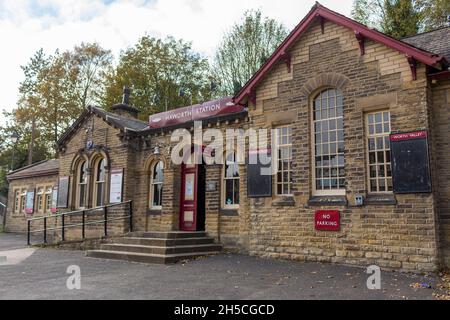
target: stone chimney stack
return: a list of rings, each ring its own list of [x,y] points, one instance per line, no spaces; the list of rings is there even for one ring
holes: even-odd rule
[[[122,103],[114,105],[111,109],[113,113],[117,114],[124,117],[136,119],[138,116],[139,110],[134,107],[130,104],[130,100],[131,90],[129,87],[125,86],[123,89],[123,92]]]

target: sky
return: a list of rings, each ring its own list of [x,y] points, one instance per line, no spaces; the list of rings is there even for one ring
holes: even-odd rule
[[[0,110],[10,110],[15,107],[18,95],[18,86],[24,77],[20,65],[26,65],[33,54],[42,47],[46,53],[51,53],[58,49],[62,51],[71,49],[82,42],[97,42],[106,49],[110,49],[116,58],[122,50],[135,44],[140,37],[146,34],[155,37],[165,37],[169,35],[192,42],[193,49],[207,57],[212,56],[223,35],[242,15],[247,9],[260,9],[264,14],[281,22],[290,30],[295,27],[314,5],[315,0],[142,0],[0,0],[0,75]],[[349,17],[353,0],[321,0],[321,4]]]

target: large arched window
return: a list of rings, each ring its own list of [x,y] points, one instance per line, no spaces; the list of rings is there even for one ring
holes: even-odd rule
[[[87,197],[87,162],[88,161],[84,160],[79,163],[79,164],[77,168],[76,181],[76,208],[78,209],[82,209],[86,208],[87,204],[86,195]]]
[[[164,174],[164,164],[161,160],[153,165],[151,172],[150,183],[150,209],[157,210],[162,210],[162,196],[163,192]]]
[[[344,140],[343,105],[343,98],[341,92],[335,89],[326,89],[318,94],[313,101],[313,164],[314,168],[313,173],[313,191],[315,195],[345,195],[345,177]]]
[[[94,192],[94,196],[95,206],[98,207],[103,206],[105,203],[105,194],[106,176],[106,172],[105,159],[103,158],[99,158],[95,163],[95,171]]]
[[[239,207],[239,166],[236,160],[235,153],[231,153],[227,155],[223,170],[223,182],[222,207],[226,209],[235,209]]]

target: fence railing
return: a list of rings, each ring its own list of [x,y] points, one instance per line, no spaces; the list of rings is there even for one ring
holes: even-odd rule
[[[103,225],[103,236],[108,237],[108,225],[113,222],[121,220],[125,221],[129,220],[129,232],[132,232],[133,228],[133,212],[132,201],[128,201],[126,202],[118,203],[99,207],[56,214],[47,216],[28,219],[27,232],[27,241],[28,245],[31,245],[31,240],[32,234],[37,234],[42,233],[43,237],[43,243],[48,244],[48,231],[61,231],[60,237],[63,243],[66,239],[66,230],[81,227],[81,240],[86,240],[86,227],[92,225]],[[125,214],[117,216],[110,217],[110,209],[124,205],[124,209]],[[87,218],[93,213],[99,214],[99,211],[103,213],[103,219],[91,221],[87,221]],[[59,217],[60,221],[60,226],[48,227],[48,221],[54,219],[55,223]],[[72,223],[67,221],[69,217],[81,216],[81,222]],[[33,230],[33,223],[39,222],[43,221],[43,226],[41,229]]]

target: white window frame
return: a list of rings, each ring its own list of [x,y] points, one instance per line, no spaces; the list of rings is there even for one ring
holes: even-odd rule
[[[337,120],[341,118],[344,122],[344,111],[343,96],[341,91],[335,88],[325,88],[313,96],[315,97],[312,99],[310,108],[311,112],[311,142],[312,184],[312,192],[313,196],[346,196],[346,188],[330,189],[317,189],[316,182],[316,133],[316,122],[327,120]],[[315,120],[315,102],[323,93],[330,90],[335,90],[335,100],[336,116],[334,117],[321,118],[320,120]],[[338,171],[336,179],[337,179],[339,184],[339,178],[346,180],[345,156],[343,153],[344,161],[344,166],[340,167],[336,167],[329,165],[328,169],[336,168]],[[332,130],[328,129],[327,134],[328,134],[332,131],[336,131],[336,148],[337,152],[329,155],[339,155],[338,148],[339,142],[337,125],[335,129]],[[340,95],[342,102],[342,116],[337,116],[338,95]],[[344,130],[345,124],[343,123],[343,142],[345,145],[345,134]],[[342,177],[339,174],[339,169],[343,169],[345,173]],[[332,144],[328,138],[328,148]]]
[[[293,153],[292,146],[293,148],[292,141],[293,137],[292,130],[292,126],[280,126],[275,128],[276,132],[277,146],[277,151],[278,153],[276,158],[278,162],[278,170],[274,180],[275,180],[275,194],[278,196],[293,196],[292,189],[292,164],[293,160],[292,151]],[[280,150],[288,150],[289,158],[285,159],[280,158]],[[288,166],[287,171],[284,167],[281,160],[288,160]],[[284,181],[284,173],[287,172],[288,176],[288,181]],[[280,184],[283,192],[279,193],[278,188]],[[287,133],[283,135],[283,130],[287,129]],[[280,172],[282,178],[280,182],[279,178]],[[286,142],[284,144],[283,139],[286,138]],[[287,193],[285,188],[287,184]]]
[[[52,186],[47,186],[45,187],[44,200],[44,212],[49,213],[51,213],[52,200],[53,188]]]
[[[16,213],[20,213],[21,203],[21,188],[16,188],[18,189],[14,189],[14,205],[13,212]]]
[[[106,159],[102,157],[101,158],[96,159],[94,169],[95,167],[94,178],[94,186],[93,199],[94,207],[100,207],[105,205],[106,203],[105,199],[106,189],[106,182],[107,178],[106,171]],[[99,205],[97,202],[97,197],[100,183],[101,185],[102,183],[102,204]],[[104,175],[103,180],[98,180],[99,168],[100,164],[103,160],[103,165]]]
[[[160,161],[156,161],[151,167],[150,175],[149,192],[150,192],[149,199],[149,208],[152,210],[157,210],[159,211],[163,209],[162,199],[164,184],[164,179],[165,173],[164,175],[165,165],[164,163],[161,159]],[[154,203],[154,187],[161,185],[161,205],[157,205],[157,206],[153,205]],[[154,173],[156,169],[156,167],[161,163],[162,165],[162,173],[163,177],[162,181],[154,181]]]
[[[234,162],[238,167],[238,177],[227,177],[226,174],[226,169],[228,156],[232,154],[233,153],[230,153],[225,156],[224,163],[222,167],[221,182],[221,199],[222,209],[234,210],[239,209],[240,205],[240,178],[239,165],[237,161],[237,157],[235,153],[234,154]],[[238,185],[239,202],[237,203],[231,204],[231,205],[226,203],[226,182],[229,180],[233,180],[233,192],[234,190],[234,183],[236,179],[238,181]]]
[[[88,176],[87,172],[88,168],[88,161],[84,159],[78,164],[76,172],[76,179],[75,183],[76,189],[76,199],[75,208],[81,210],[86,209],[87,207],[88,182]],[[81,186],[84,186],[84,206],[80,206],[80,200],[81,200],[80,196]],[[83,165],[84,163],[85,179],[83,183],[80,182],[81,174],[82,174],[81,169]]]
[[[390,147],[391,119],[389,109],[382,109],[380,110],[370,111],[365,114],[366,149],[366,156],[367,182],[368,194],[393,194],[393,190],[389,191],[388,188],[388,182],[391,181],[391,186],[392,186],[392,168],[390,160],[386,158],[386,153],[391,151]],[[371,167],[373,166],[370,162],[370,139],[375,139],[375,158],[376,176],[374,180],[371,176]],[[384,178],[385,191],[379,191],[380,187],[379,180],[383,179],[383,178],[379,176],[379,165],[383,165],[385,174]],[[375,120],[373,124],[374,126],[374,130],[372,134],[370,131],[369,117],[373,115]],[[384,162],[379,164],[378,160],[378,152],[383,152]],[[376,181],[377,190],[372,192],[371,183],[372,180]],[[383,143],[383,148],[379,149],[377,140],[382,139]],[[381,122],[376,122],[376,115],[381,113]],[[381,125],[381,133],[376,130],[376,125]],[[388,116],[388,122],[386,123],[384,116],[387,112]],[[386,132],[385,124],[388,124],[388,131]],[[389,144],[389,148],[385,147]],[[391,170],[387,170],[389,166]],[[388,172],[391,172],[389,177]]]
[[[20,197],[20,213],[26,213],[26,206],[27,194],[27,190],[26,188],[22,188],[21,190]]]
[[[36,187],[37,192],[36,193],[36,211],[39,213],[44,213],[45,211],[44,196],[45,190],[45,186],[41,185],[40,185]]]

